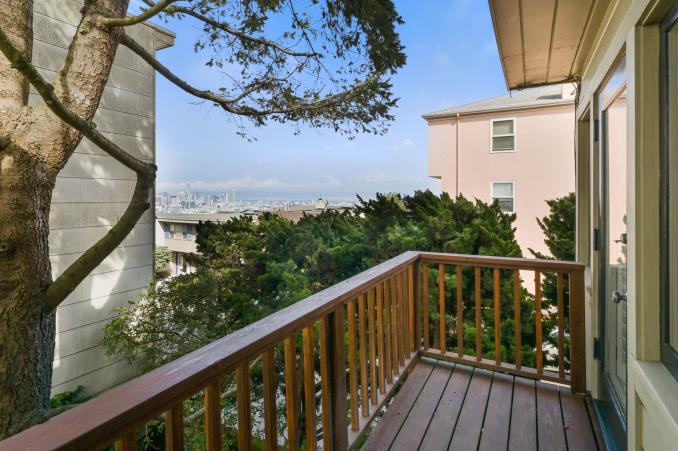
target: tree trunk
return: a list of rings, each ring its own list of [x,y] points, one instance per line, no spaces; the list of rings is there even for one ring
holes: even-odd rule
[[[45,301],[46,291],[51,279],[48,243],[49,226],[49,210],[55,175],[35,159],[11,144],[0,151],[0,294],[0,377],[0,439],[18,431],[40,419],[48,406],[50,393],[55,332],[55,314]]]

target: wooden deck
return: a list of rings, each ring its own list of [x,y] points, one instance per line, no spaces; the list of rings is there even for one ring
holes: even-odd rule
[[[367,439],[363,450],[416,450],[433,451],[446,449],[455,450],[594,450],[599,449],[593,427],[593,423],[584,399],[574,396],[570,388],[470,367],[422,359],[414,368],[386,412]]]

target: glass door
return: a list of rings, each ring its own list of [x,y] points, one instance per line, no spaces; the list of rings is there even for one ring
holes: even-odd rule
[[[627,105],[625,67],[625,61],[623,57],[617,64],[598,96],[601,126],[600,159],[600,238],[599,298],[601,341],[601,363],[599,408],[606,410],[606,437],[618,448],[625,448],[626,444],[627,366],[627,182]]]

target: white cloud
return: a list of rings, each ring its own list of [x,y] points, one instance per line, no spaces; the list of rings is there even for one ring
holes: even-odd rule
[[[341,187],[345,182],[333,176],[327,175],[321,178],[300,182],[293,182],[281,180],[277,177],[262,179],[258,179],[251,176],[246,176],[241,178],[215,181],[205,181],[201,180],[185,181],[158,181],[157,186],[157,190],[161,192],[166,191],[172,192],[184,190],[189,183],[192,191],[220,192],[226,192],[232,189],[243,190],[279,190],[302,189],[308,189],[328,187]]]

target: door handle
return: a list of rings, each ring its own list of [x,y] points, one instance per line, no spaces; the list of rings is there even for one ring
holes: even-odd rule
[[[612,292],[612,300],[613,302],[618,304],[622,301],[626,302],[627,300],[627,294],[615,290],[615,291]]]

